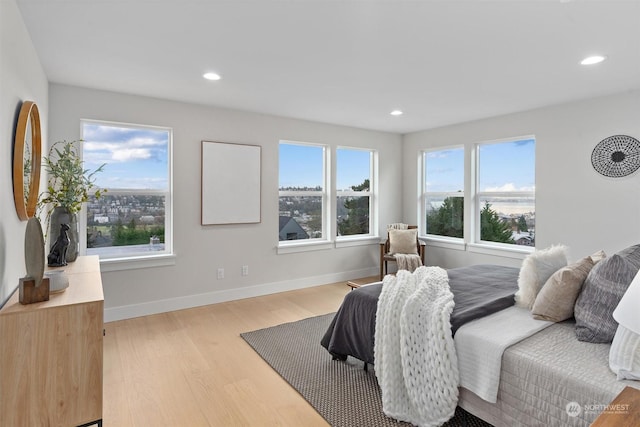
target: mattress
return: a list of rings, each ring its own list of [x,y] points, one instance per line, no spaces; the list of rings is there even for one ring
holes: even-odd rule
[[[589,426],[605,408],[626,385],[640,389],[640,381],[618,381],[615,374],[609,369],[608,360],[610,344],[597,344],[581,342],[576,339],[573,320],[553,325],[508,348],[503,355],[497,403],[493,404],[485,401],[463,387],[460,391],[459,406],[497,427],[506,426]],[[568,404],[572,410],[567,410]]]

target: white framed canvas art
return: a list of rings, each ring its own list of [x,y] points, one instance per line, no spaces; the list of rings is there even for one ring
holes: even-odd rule
[[[261,147],[256,145],[239,144],[207,141],[202,141],[202,204],[201,225],[255,223],[261,222]]]

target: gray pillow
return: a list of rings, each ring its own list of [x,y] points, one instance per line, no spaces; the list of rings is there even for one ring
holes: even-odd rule
[[[628,287],[640,268],[640,245],[635,245],[604,259],[596,264],[590,272],[585,281],[582,291],[578,297],[574,310],[574,314],[576,321],[576,333],[578,340],[595,343],[608,343],[612,341],[618,325],[613,318],[612,314]]]

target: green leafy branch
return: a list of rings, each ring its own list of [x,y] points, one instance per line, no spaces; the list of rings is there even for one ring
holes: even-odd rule
[[[54,207],[62,207],[67,209],[71,214],[75,214],[81,210],[82,204],[88,200],[92,192],[98,200],[107,190],[96,188],[95,181],[95,175],[103,171],[105,164],[103,164],[95,170],[84,169],[84,163],[81,159],[78,150],[78,146],[84,140],[68,141],[64,140],[54,143],[51,147],[47,156],[43,156],[44,167],[48,175],[47,190],[39,195],[38,208],[48,207],[46,214],[48,220]]]

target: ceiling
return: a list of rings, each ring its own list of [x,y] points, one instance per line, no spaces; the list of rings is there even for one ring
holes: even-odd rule
[[[543,0],[527,1],[279,0],[16,0],[50,82],[67,84],[377,130],[404,133],[640,88],[640,0]],[[606,55],[608,60],[598,65],[582,66],[578,62],[592,53]],[[202,74],[211,70],[223,76],[220,81],[204,81]],[[397,118],[389,114],[395,108],[405,112]]]

